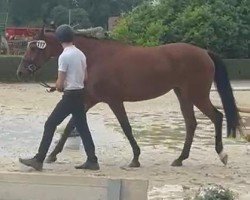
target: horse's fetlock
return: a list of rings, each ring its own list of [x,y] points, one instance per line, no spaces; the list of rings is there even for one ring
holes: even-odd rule
[[[138,157],[139,157],[139,156],[141,153],[141,151],[139,147],[136,147],[133,151],[134,155]]]
[[[223,152],[223,146],[221,141],[220,143],[216,144],[215,149],[218,154],[221,154],[219,153]]]
[[[223,115],[220,111],[216,110],[216,122],[218,123],[222,123],[223,119]]]

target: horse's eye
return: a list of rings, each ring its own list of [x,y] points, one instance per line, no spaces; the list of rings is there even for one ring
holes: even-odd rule
[[[29,42],[27,46],[27,49],[34,50],[37,48],[36,45],[36,44]]]
[[[35,45],[31,45],[28,47],[32,50],[35,50],[37,47]]]

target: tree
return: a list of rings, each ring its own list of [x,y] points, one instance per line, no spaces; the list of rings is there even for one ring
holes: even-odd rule
[[[172,34],[176,36],[175,41],[181,41],[196,44],[204,48],[210,49],[221,54],[222,56],[231,58],[238,57],[243,57],[243,58],[248,56],[248,45],[250,37],[250,31],[249,26],[245,28],[245,34],[242,32],[243,24],[248,22],[242,19],[247,16],[244,14],[242,17],[242,13],[240,10],[246,6],[246,1],[237,1],[215,0],[208,3],[203,3],[205,2],[200,0],[198,1],[196,0],[194,3],[189,5],[178,17],[172,24],[171,28]],[[166,34],[163,41],[168,41],[168,37]]]
[[[250,0],[163,0],[159,0],[152,4],[152,2],[147,2],[125,15],[113,33],[114,38],[141,45],[150,46],[167,43],[176,42],[186,42],[195,44],[204,48],[210,49],[226,57],[232,58],[237,57],[244,58],[249,56],[250,36],[250,28],[249,24],[250,18]]]
[[[146,2],[133,10],[132,12],[127,14],[124,18],[119,21],[119,25],[117,26],[112,34],[113,38],[120,40],[130,43],[146,46],[154,46],[160,44],[161,42],[160,40],[164,33],[167,31],[163,24],[164,24],[164,17],[162,16],[163,12],[157,12],[158,7],[152,5],[151,3]]]
[[[96,26],[107,27],[108,18],[111,16],[118,16],[125,12],[129,11],[144,0],[42,0],[10,0],[10,14],[11,24],[17,26],[22,26],[37,25],[41,26],[44,19],[48,22],[54,19],[59,23],[68,23],[68,19],[65,18],[68,17],[68,10],[71,9],[72,11],[72,16],[77,18],[77,20],[73,19],[74,23],[80,24],[81,27]]]
[[[10,15],[12,23],[17,26],[28,24],[32,24],[37,21],[40,20],[41,22],[41,18],[39,18],[41,14],[41,12],[40,8],[42,4],[43,3],[39,0],[31,0],[33,1],[27,0],[11,0],[10,3]]]
[[[72,12],[71,17],[71,25],[73,26],[77,26],[77,28],[87,28],[91,26],[90,19],[89,21],[88,13],[82,8],[74,8],[76,9],[72,9],[71,14]]]
[[[56,25],[67,24],[68,24],[69,20],[68,21],[69,12],[67,8],[61,5],[54,7],[52,11],[51,12],[51,16]]]
[[[71,13],[70,22],[73,27],[76,26],[78,27],[76,28],[86,28],[90,27],[91,24],[89,19],[88,17],[88,13],[82,8],[75,8],[70,10]],[[51,10],[50,18],[54,21],[56,25],[67,24],[69,23],[69,9],[61,5],[54,7],[52,11]]]
[[[120,13],[126,12],[130,10],[134,7],[135,7],[143,1],[144,0],[79,0],[77,1],[79,6],[79,7],[83,8],[88,12],[89,16],[89,18],[93,26],[101,26],[106,27],[107,25],[108,18],[112,16],[118,16],[122,14]]]

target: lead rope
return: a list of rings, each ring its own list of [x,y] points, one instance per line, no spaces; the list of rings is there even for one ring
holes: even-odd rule
[[[44,87],[48,89],[45,90],[48,92],[52,92],[56,91],[56,87],[51,86],[49,85],[45,82],[40,82],[39,84]]]

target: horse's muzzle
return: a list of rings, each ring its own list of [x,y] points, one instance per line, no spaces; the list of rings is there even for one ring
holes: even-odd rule
[[[27,81],[34,75],[34,71],[36,68],[37,67],[29,66],[25,67],[21,66],[22,67],[19,67],[16,73],[17,77],[18,80],[21,81]]]

